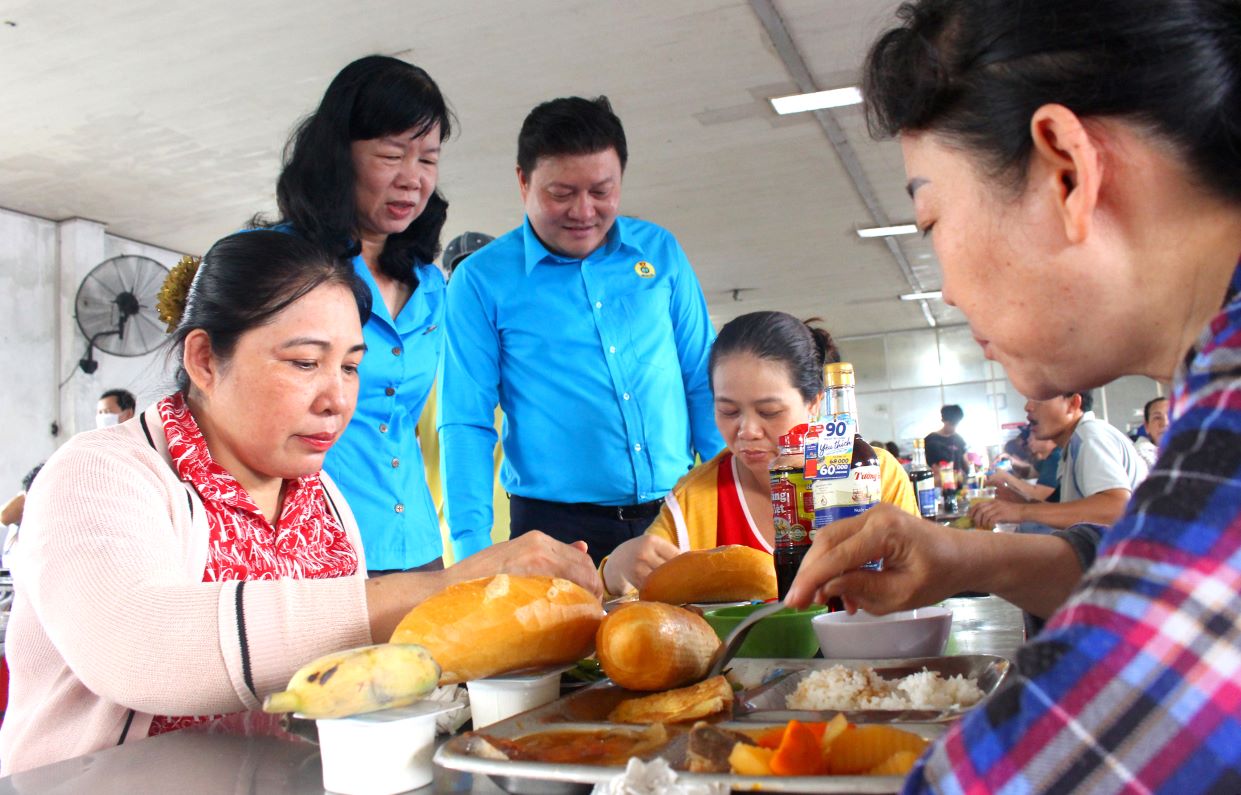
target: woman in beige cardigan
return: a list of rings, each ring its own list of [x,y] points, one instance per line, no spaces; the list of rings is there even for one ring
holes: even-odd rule
[[[263,731],[259,707],[266,694],[281,689],[298,666],[324,653],[385,640],[408,608],[449,583],[505,571],[565,576],[598,593],[599,580],[586,553],[537,534],[484,550],[446,571],[366,579],[362,546],[349,507],[320,469],[324,455],[353,414],[369,296],[352,272],[297,237],[261,230],[227,237],[212,248],[192,279],[183,273],[181,299],[170,276],[171,315],[183,315],[172,338],[179,361],[177,391],[121,426],[78,434],[48,461],[27,500],[21,556],[14,573],[16,595],[6,643],[11,675],[10,702],[0,732],[0,772],[7,774],[201,722],[242,731]]]

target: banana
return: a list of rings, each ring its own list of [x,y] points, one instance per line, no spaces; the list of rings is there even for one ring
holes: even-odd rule
[[[383,709],[404,706],[416,701],[436,687],[442,671],[425,648],[414,644],[379,644],[328,654],[305,665],[292,676],[286,690],[266,696],[262,710],[271,713],[298,712],[309,718],[336,718]]]

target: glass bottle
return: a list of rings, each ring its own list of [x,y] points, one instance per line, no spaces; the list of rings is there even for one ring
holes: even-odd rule
[[[805,518],[804,507],[809,501],[809,491],[804,475],[805,462],[804,449],[806,425],[800,425],[778,439],[778,453],[769,466],[773,520],[775,532],[774,561],[777,578],[778,598],[784,598],[810,545],[810,525]]]
[[[915,439],[911,464],[909,475],[915,490],[920,514],[924,518],[934,520],[937,513],[937,498],[935,488],[934,474],[926,462],[925,443],[924,439]]]
[[[818,454],[819,478],[814,481],[815,530],[837,520],[860,514],[880,501],[882,491],[879,460],[874,450],[861,436],[858,430],[854,372],[851,362],[829,363],[825,368],[826,387]],[[848,470],[842,467],[847,460]]]

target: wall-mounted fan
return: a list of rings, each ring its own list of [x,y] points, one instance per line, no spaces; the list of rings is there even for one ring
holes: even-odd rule
[[[133,255],[122,255],[102,261],[90,271],[79,286],[75,300],[75,315],[78,325],[88,342],[87,354],[78,362],[81,369],[89,375],[99,367],[93,356],[95,349],[117,356],[130,357],[143,355],[153,350],[165,339],[166,331],[157,314],[156,301],[159,290],[168,272],[161,263],[148,257]]]

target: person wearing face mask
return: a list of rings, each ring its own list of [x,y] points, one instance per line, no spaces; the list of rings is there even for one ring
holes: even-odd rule
[[[529,113],[519,133],[516,172],[526,223],[477,251],[456,268],[449,286],[446,322],[449,331],[439,402],[446,517],[459,559],[490,544],[493,521],[491,463],[497,439],[493,416],[498,402],[504,413],[502,482],[510,495],[510,531],[515,537],[536,527],[564,541],[585,539],[596,562],[621,542],[640,535],[659,512],[663,496],[693,464],[696,455],[709,460],[723,445],[713,421],[706,365],[713,332],[702,291],[683,249],[669,232],[649,222],[618,215],[627,148],[623,126],[606,98],[567,97],[540,104]]]
[[[643,536],[622,543],[601,566],[606,589],[613,595],[640,588],[653,570],[682,552],[732,544],[743,545],[772,553],[775,537],[768,466],[776,454],[779,437],[816,415],[825,388],[824,365],[841,359],[829,332],[782,312],[765,311],[745,314],[724,325],[711,349],[709,369],[716,425],[726,444],[726,449],[685,476],[669,493],[659,515]],[[880,462],[881,499],[916,517],[919,513],[913,486],[898,460],[881,445],[872,445]]]
[[[323,467],[336,479],[358,516],[371,574],[442,566],[443,545],[436,508],[427,481],[416,427],[430,393],[443,350],[445,277],[435,262],[448,204],[436,188],[442,143],[449,138],[453,121],[438,86],[424,70],[393,57],[371,55],[348,64],[330,83],[317,109],[301,123],[290,139],[276,191],[280,217],[272,228],[303,237],[347,261],[372,294],[374,308],[363,330],[371,355],[362,369],[357,409],[349,429],[328,455]]]
[[[126,421],[134,417],[136,406],[136,400],[133,394],[127,390],[118,388],[105,391],[98,400],[95,418],[97,428],[109,427]]]

